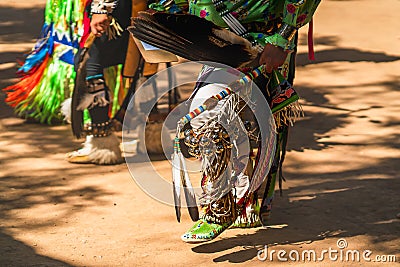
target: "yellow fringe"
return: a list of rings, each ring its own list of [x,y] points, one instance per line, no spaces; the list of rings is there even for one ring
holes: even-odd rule
[[[295,123],[297,119],[304,116],[304,113],[301,104],[297,101],[295,101],[277,112],[273,114],[275,121],[277,129],[278,128],[284,125],[291,126]]]
[[[111,16],[109,16],[109,20],[110,20],[109,26],[107,30],[107,35],[109,40],[115,39],[121,36],[124,30],[122,28],[116,20]]]

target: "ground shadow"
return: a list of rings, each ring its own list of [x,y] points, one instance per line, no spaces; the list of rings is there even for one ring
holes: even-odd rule
[[[222,252],[237,247],[243,247],[240,251],[228,253],[213,259],[214,262],[221,262],[242,263],[257,257],[257,252],[266,245],[273,250],[276,245],[295,245],[308,244],[327,238],[332,238],[332,247],[336,247],[336,239],[364,235],[371,240],[379,250],[391,254],[399,253],[397,246],[387,246],[385,242],[398,239],[400,231],[400,220],[394,218],[398,212],[398,204],[399,198],[397,193],[400,189],[400,183],[396,180],[394,172],[391,179],[383,179],[379,177],[363,180],[357,179],[355,173],[369,171],[374,173],[379,172],[371,166],[370,170],[357,170],[347,173],[339,173],[339,177],[352,177],[350,178],[324,182],[329,177],[323,176],[310,175],[309,179],[323,181],[313,184],[308,184],[284,191],[284,197],[277,197],[270,225],[288,224],[288,227],[280,229],[265,229],[261,228],[253,234],[239,235],[196,246],[192,250],[197,253],[211,253]],[[390,212],[376,210],[377,204],[391,207]],[[305,199],[290,202],[288,196],[297,197]],[[385,190],[385,196],[377,195],[376,191]],[[396,164],[394,159],[390,164]],[[312,249],[312,244],[307,248]]]
[[[315,61],[308,60],[308,53],[298,53],[296,59],[296,65],[300,67],[309,65],[314,64],[329,62],[363,62],[363,61],[379,63],[384,62],[390,62],[400,60],[400,56],[396,55],[389,55],[383,52],[379,52],[363,51],[359,49],[338,47],[338,43],[341,37],[335,36],[321,36],[314,38],[314,45],[323,45],[332,47],[332,48],[319,51],[315,51]],[[302,35],[299,39],[299,45],[307,45],[308,43],[306,35]]]
[[[85,165],[75,166],[62,164],[64,161],[54,166],[49,165],[45,159],[52,155],[71,151],[74,146],[79,147],[79,141],[74,140],[67,126],[32,125],[20,119],[9,118],[0,121],[1,132],[0,137],[3,145],[0,149],[0,155],[7,155],[7,157],[1,156],[0,161],[2,176],[0,180],[0,216],[1,220],[0,233],[0,266],[26,266],[30,265],[49,266],[68,266],[68,264],[35,253],[34,247],[30,247],[23,243],[13,238],[13,233],[23,231],[48,231],[67,219],[91,208],[113,204],[103,198],[114,194],[114,192],[104,189],[100,184],[78,185],[78,181],[93,171],[93,165]],[[24,219],[18,215],[30,209],[40,209],[47,205],[54,205],[58,210],[57,217],[37,218],[30,220]],[[122,167],[118,166],[100,166],[95,169],[100,173],[112,171]],[[16,165],[13,163],[22,161],[27,163],[26,169],[20,164]],[[15,170],[13,166],[20,166]]]
[[[40,35],[41,28],[44,21],[44,9],[40,7],[41,8],[17,8],[9,6],[2,6],[0,9],[0,43],[13,43],[34,42],[36,38]]]
[[[33,248],[21,242],[14,239],[10,235],[5,234],[0,231],[0,265],[3,266],[66,266],[73,266],[71,265],[59,260],[53,259],[49,257],[37,254]]]
[[[346,48],[334,48],[332,49],[319,51],[315,52],[315,60],[311,62],[308,58],[308,53],[300,53],[297,55],[296,62],[297,66],[305,66],[311,64],[315,64],[329,62],[364,62],[362,61],[379,63],[386,62],[391,62],[395,61],[400,60],[399,56],[388,55],[388,54],[381,52],[376,52],[364,51],[356,49]]]
[[[0,9],[0,44],[32,43],[32,47],[40,33],[43,22],[44,8],[17,8],[9,6],[2,6]],[[12,108],[8,107],[4,102],[5,94],[2,89],[11,84],[11,80],[16,77],[17,64],[16,63],[17,59],[22,59],[24,56],[24,52],[18,52],[10,50],[12,51],[0,53],[0,65],[8,63],[10,65],[1,67],[0,76],[0,118],[11,117],[13,113]]]
[[[336,144],[328,141],[320,141],[321,137],[330,137],[326,133],[334,129],[343,127],[347,124],[349,118],[364,119],[367,117],[357,114],[362,111],[374,110],[377,113],[382,112],[386,105],[370,105],[369,107],[361,109],[340,108],[335,106],[330,103],[325,94],[325,90],[332,88],[344,89],[351,89],[352,85],[336,86],[332,86],[326,85],[322,88],[318,88],[300,85],[295,87],[302,100],[301,99],[305,112],[305,117],[297,122],[290,132],[291,137],[288,146],[288,150],[302,151],[305,149],[321,150]],[[400,91],[400,77],[391,77],[393,79],[375,83],[357,84],[361,88],[378,87],[383,87],[383,91]],[[383,140],[376,140],[375,143],[379,143],[384,146],[397,148],[398,142],[390,142],[390,138],[396,140],[400,135],[388,136]],[[389,127],[399,125],[400,119],[394,119],[389,122],[383,124],[382,122],[375,119],[368,120],[373,123],[382,124],[381,127]],[[366,89],[362,94],[367,97],[379,97],[376,92],[369,92]],[[309,111],[308,107],[317,107],[323,111],[315,112]]]

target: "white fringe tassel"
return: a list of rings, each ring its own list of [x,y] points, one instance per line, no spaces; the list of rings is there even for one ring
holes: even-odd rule
[[[108,165],[122,163],[123,159],[122,154],[120,148],[120,142],[118,138],[113,134],[106,137],[97,137],[99,138],[93,137],[91,140],[92,150],[88,156],[91,162],[100,165]]]

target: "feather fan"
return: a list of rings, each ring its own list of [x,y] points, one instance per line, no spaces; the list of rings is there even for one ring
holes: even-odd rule
[[[185,14],[171,14],[160,12],[152,13],[144,12],[140,12],[138,17],[132,19],[132,26],[127,29],[138,39],[192,61],[207,61],[220,63],[235,67],[252,66],[257,63],[258,50],[252,47],[251,43],[246,39],[239,36],[206,20],[193,15]]]

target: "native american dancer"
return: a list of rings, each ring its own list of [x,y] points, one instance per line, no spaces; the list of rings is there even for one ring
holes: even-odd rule
[[[48,0],[46,4],[44,15],[44,24],[40,35],[33,49],[26,57],[17,73],[21,77],[19,82],[4,89],[7,95],[6,102],[13,107],[17,115],[23,118],[30,119],[43,123],[50,123],[61,122],[63,119],[70,120],[64,117],[69,112],[59,112],[62,106],[67,107],[69,102],[63,102],[70,98],[74,87],[75,76],[74,63],[74,58],[79,48],[81,39],[84,32],[84,24],[88,24],[88,19],[84,15],[90,4],[90,0]],[[121,65],[109,67],[105,69],[105,76],[110,85],[112,95],[121,101],[112,101],[112,114],[116,113],[126,92],[125,84],[121,82]],[[85,115],[85,121],[90,119],[87,113]]]
[[[194,203],[195,199],[182,158],[181,147],[187,145],[190,154],[201,159],[203,164],[201,186],[203,190],[200,202],[202,208],[200,218],[181,238],[186,242],[201,242],[211,240],[229,227],[252,227],[266,224],[270,214],[276,181],[282,182],[282,165],[285,155],[288,128],[302,111],[297,102],[298,96],[292,87],[294,77],[297,34],[298,29],[311,21],[320,0],[192,0],[188,1],[161,1],[150,6],[154,9],[165,13],[143,13],[135,21],[130,30],[135,37],[160,48],[191,60],[218,62],[237,68],[247,74],[233,84],[208,84],[207,77],[222,69],[209,66],[204,67],[196,87],[197,94],[212,96],[192,111],[179,122],[173,158],[174,196],[176,200],[178,221],[180,216],[179,206],[180,186],[182,182],[187,201],[191,203],[189,210],[192,219],[197,219],[198,213]],[[243,109],[234,88],[244,88],[252,79],[263,93],[272,111],[275,121],[275,137],[259,141],[260,137],[256,132],[262,121],[237,124],[247,132],[250,140],[255,140],[258,151],[255,155],[250,151],[250,168],[237,172],[235,168],[235,162],[229,162],[230,156],[236,153],[238,140],[234,133],[230,135],[222,122],[233,121],[234,114]],[[273,152],[269,146],[275,138],[276,143]],[[208,110],[220,109],[212,114]],[[257,199],[259,194],[262,200],[260,204]],[[268,154],[274,153],[271,159]],[[261,188],[265,188],[263,192],[259,192]],[[245,115],[238,114],[244,119]]]
[[[157,64],[144,63],[136,46],[124,29],[130,24],[130,18],[139,11],[147,8],[147,0],[122,0],[118,4],[113,1],[71,0],[48,0],[45,7],[44,22],[40,36],[34,48],[27,56],[17,73],[21,77],[20,81],[4,89],[7,95],[6,102],[13,107],[17,115],[23,118],[30,119],[43,123],[59,123],[65,120],[71,123],[71,113],[73,118],[73,132],[76,137],[87,136],[83,149],[67,154],[67,161],[75,163],[114,164],[122,161],[117,140],[112,134],[110,118],[114,118],[122,123],[124,114],[124,108],[127,104],[125,96],[129,95],[141,76],[152,76],[157,70]],[[89,51],[84,73],[76,77],[80,57],[86,41],[91,31],[90,25],[92,16],[106,16],[107,20],[103,26],[108,25],[106,34],[97,32],[97,38]],[[82,101],[75,101],[71,108],[71,97],[77,88],[75,97]],[[100,26],[98,21],[93,27],[94,32]],[[83,87],[79,82],[84,75]],[[97,139],[101,137],[106,139]]]
[[[147,0],[122,0],[118,1],[104,0],[93,0],[89,6],[87,19],[90,23],[90,27],[86,27],[81,41],[83,45],[75,58],[77,73],[76,84],[72,98],[71,121],[73,133],[77,138],[86,135],[86,141],[82,149],[67,154],[67,161],[74,163],[115,164],[123,161],[118,138],[113,134],[113,121],[110,115],[111,100],[109,87],[104,74],[104,68],[120,64],[124,66],[122,72],[124,77],[132,77],[132,85],[121,107],[113,118],[122,123],[124,116],[125,109],[136,84],[140,81],[139,76],[152,76],[157,70],[158,64],[151,64],[144,61],[126,29],[131,24],[131,17],[135,17],[138,11],[147,9]],[[83,110],[89,110],[91,122],[83,125]],[[89,26],[88,22],[85,26]]]

